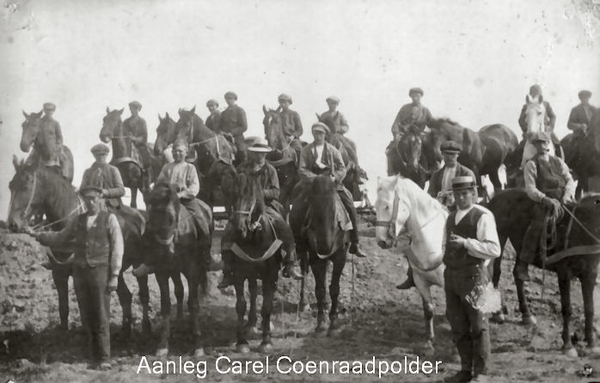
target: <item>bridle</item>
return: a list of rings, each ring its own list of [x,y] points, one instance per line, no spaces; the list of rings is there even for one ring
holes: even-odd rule
[[[386,227],[388,232],[388,236],[394,241],[398,236],[396,234],[396,225],[395,220],[398,214],[399,204],[400,203],[399,198],[397,191],[394,191],[394,196],[392,212],[390,220],[384,221],[376,220],[374,227]],[[402,231],[406,231],[406,227],[405,229]]]

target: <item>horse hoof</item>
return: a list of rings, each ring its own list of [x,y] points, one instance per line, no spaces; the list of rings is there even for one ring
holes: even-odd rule
[[[501,324],[505,322],[506,318],[503,312],[494,312],[489,320],[495,323]]]
[[[237,350],[238,352],[243,354],[247,354],[250,352],[250,348],[248,344],[241,344],[237,346]]]
[[[150,335],[152,332],[151,328],[151,324],[149,320],[144,320],[142,324],[142,330],[145,335]]]
[[[247,326],[245,330],[247,336],[250,337],[258,335],[258,330],[256,326]]]
[[[261,343],[259,347],[259,352],[265,354],[271,353],[273,350],[273,345],[270,343]]]
[[[563,354],[569,357],[573,358],[577,358],[578,356],[577,350],[573,347],[569,347],[571,348],[563,349]]]
[[[162,348],[157,350],[156,355],[158,357],[166,357],[168,354],[168,349],[166,348]]]
[[[61,324],[58,326],[58,330],[61,331],[68,331],[68,324]]]
[[[199,347],[201,348],[197,348],[194,352],[194,358],[198,359],[199,358],[204,357],[205,353],[203,347]]]
[[[537,318],[536,320],[535,316],[532,315],[530,316],[523,316],[522,318],[522,322],[520,322],[524,325],[536,325],[537,323]]]
[[[299,307],[299,311],[302,312],[310,312],[311,310],[311,308],[309,304],[300,304]]]

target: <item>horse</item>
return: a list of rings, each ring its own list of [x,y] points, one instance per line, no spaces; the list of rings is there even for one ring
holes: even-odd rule
[[[444,280],[443,275],[445,267],[442,262],[445,239],[445,227],[448,214],[441,204],[411,180],[398,175],[393,177],[378,177],[377,198],[375,205],[377,217],[376,226],[376,236],[378,245],[384,249],[390,249],[403,233],[407,232],[411,239],[409,246],[404,246],[403,250],[412,269],[415,285],[422,299],[427,339],[426,348],[433,349],[434,330],[433,323],[433,306],[430,289],[434,285],[444,288]]]
[[[231,221],[234,227],[231,250],[235,255],[232,266],[234,285],[236,294],[237,330],[237,347],[240,352],[246,353],[250,351],[246,337],[247,332],[251,331],[255,328],[257,320],[256,309],[257,287],[257,279],[262,280],[262,287],[263,303],[261,312],[262,316],[262,341],[259,348],[260,352],[265,353],[272,351],[271,332],[271,315],[273,311],[273,300],[277,287],[278,274],[282,261],[281,247],[282,243],[276,230],[272,223],[265,205],[261,185],[245,173],[241,173],[237,177],[235,185],[236,195],[234,206],[235,210]],[[244,295],[244,284],[247,279],[250,296],[250,309],[248,315],[248,322],[244,326],[244,317],[246,310],[246,301]]]
[[[57,173],[44,167],[38,168],[19,162],[13,156],[13,163],[16,173],[9,185],[11,196],[8,220],[9,226],[13,231],[18,231],[26,226],[32,213],[44,213],[51,224],[45,225],[52,230],[58,231],[64,228],[83,211],[83,205],[71,184]],[[123,310],[122,334],[127,338],[131,333],[132,313],[131,309],[132,297],[123,277],[123,273],[131,266],[137,266],[141,261],[141,237],[144,225],[144,217],[140,215],[138,220],[134,220],[133,215],[120,214],[117,209],[117,217],[123,232],[124,244],[124,253],[121,270],[118,279],[117,293]],[[72,266],[65,262],[73,250],[69,244],[51,246],[52,254],[51,258],[53,280],[58,292],[60,324],[61,329],[68,329],[68,279],[72,272]],[[150,333],[149,306],[149,294],[147,277],[137,278],[139,287],[139,294],[143,309],[142,327],[145,333]]]
[[[299,184],[303,191],[297,195],[294,201],[290,215],[290,220],[296,241],[297,252],[302,264],[303,273],[306,274],[309,265],[315,280],[315,293],[318,308],[316,333],[321,333],[326,330],[324,311],[325,304],[327,261],[332,261],[333,267],[329,289],[331,304],[329,315],[329,334],[337,334],[341,329],[337,312],[339,292],[339,283],[346,261],[346,256],[349,244],[349,219],[338,195],[334,183],[330,177],[325,175],[320,175]],[[299,202],[298,198],[308,198],[308,209],[303,211],[293,208]],[[305,306],[304,299],[304,279],[301,288],[300,306]],[[301,228],[296,224],[302,222]]]
[[[144,182],[144,170],[141,164],[132,158],[133,144],[129,136],[124,136],[123,125],[121,118],[124,109],[116,110],[111,110],[107,107],[99,137],[102,142],[107,143],[112,142],[113,152],[111,164],[118,168],[123,180],[124,186],[130,188],[131,192],[131,200],[130,205],[133,209],[137,207],[137,194],[138,188],[144,194],[150,186]],[[161,157],[157,157],[150,155],[151,159],[151,172],[150,183],[154,182],[161,170],[162,166],[162,162]],[[147,151],[151,153],[152,144],[147,142]]]
[[[524,110],[524,120],[519,121],[525,126],[523,145],[523,152],[521,162],[521,167],[538,152],[532,142],[530,142],[530,138],[533,133],[541,131],[551,135],[552,142],[556,145],[554,134],[553,132],[547,130],[545,125],[547,116],[547,111],[543,101],[542,97],[532,97],[527,94]],[[559,152],[560,148],[555,145],[550,145],[550,154],[555,155],[556,154],[561,156],[563,155]]]
[[[427,170],[426,158],[423,154],[423,144],[419,130],[416,126],[411,125],[398,142],[392,142],[387,151],[388,166],[387,170],[388,176],[391,176],[399,174],[406,178],[410,179],[422,188],[424,188],[426,183],[429,178],[430,174]]]
[[[581,283],[584,303],[585,323],[585,338],[591,351],[596,354],[600,353],[600,348],[596,347],[593,324],[594,316],[594,300],[593,293],[596,282],[597,270],[600,258],[600,195],[587,195],[574,206],[565,206],[565,215],[556,225],[556,240],[553,246],[548,246],[548,257],[544,261],[537,256],[534,264],[557,273],[561,299],[563,322],[562,338],[563,342],[562,350],[567,355],[576,357],[577,353],[571,341],[570,324],[572,313],[570,295],[571,279],[578,278]],[[509,238],[516,252],[516,262],[518,262],[526,230],[533,216],[532,210],[535,203],[527,195],[523,189],[509,189],[498,194],[490,201],[488,208],[495,216],[501,247],[503,248]],[[527,300],[523,280],[517,278],[516,263],[514,273],[521,315],[524,324],[535,324],[536,320],[530,310]],[[492,282],[496,288],[499,284],[502,257],[495,259]]]
[[[20,148],[23,152],[27,153],[33,145],[34,150],[30,155],[26,162],[32,162],[36,164],[40,164],[49,157],[49,149],[44,141],[38,138],[39,128],[40,121],[43,115],[43,111],[28,114],[23,111],[25,120],[22,124],[22,133],[20,143]],[[61,171],[62,175],[67,179],[70,184],[73,180],[74,168],[74,164],[72,152],[64,143],[61,147],[61,153],[59,154]]]
[[[177,196],[177,185],[171,185],[160,181],[149,194],[147,199],[149,207],[147,229],[143,239],[144,243],[145,255],[143,263],[140,267],[149,266],[155,269],[155,276],[160,289],[161,303],[161,318],[162,324],[159,343],[156,354],[160,357],[168,355],[170,332],[170,311],[171,307],[169,279],[177,281],[182,273],[186,277],[188,284],[188,306],[191,318],[195,357],[202,357],[204,353],[201,338],[201,333],[199,313],[199,297],[198,290],[199,286],[206,292],[208,263],[213,226],[211,209],[203,203],[203,212],[205,217],[209,235],[203,237],[203,233],[198,233],[192,216],[180,202]],[[182,315],[178,310],[178,316]]]
[[[478,185],[481,189],[482,183],[481,176],[488,174],[496,192],[501,190],[502,186],[498,174],[499,167],[511,158],[518,145],[518,140],[510,128],[500,124],[487,125],[476,132],[448,119],[433,119],[430,123],[431,130],[426,141],[425,150],[427,162],[430,166],[441,163],[442,157],[440,146],[445,141],[452,140],[462,145],[462,150],[458,158],[458,162],[472,170],[476,176]],[[438,164],[428,170],[437,170]]]
[[[155,157],[164,156],[166,161],[164,162],[173,162],[172,156],[169,152],[169,149],[174,142],[176,138],[176,122],[171,118],[167,112],[164,118],[159,115],[158,114],[159,124],[156,129],[157,137],[153,148]]]
[[[231,174],[233,170],[233,162],[235,158],[236,148],[223,134],[218,134],[206,127],[203,121],[195,112],[195,106],[191,110],[187,111],[183,109],[179,109],[179,119],[176,123],[175,131],[176,139],[181,139],[186,141],[191,148],[195,149],[192,157],[185,160],[195,164],[201,179],[201,189],[198,197],[212,206],[214,201],[213,191],[220,185],[223,194],[224,204],[226,209],[232,205],[231,196],[226,186],[231,185],[222,183],[224,175]]]

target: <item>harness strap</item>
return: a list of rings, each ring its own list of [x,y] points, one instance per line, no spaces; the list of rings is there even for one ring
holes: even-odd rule
[[[266,261],[274,255],[276,251],[280,248],[283,243],[280,239],[275,239],[269,247],[263,254],[260,258],[252,258],[242,249],[234,242],[231,247],[231,251],[237,256],[241,259],[249,262],[258,263]]]
[[[600,239],[594,235],[591,231],[587,229],[583,223],[580,220],[575,217],[574,212],[571,212],[561,201],[561,207],[562,205],[564,211],[568,213],[572,218],[584,231],[586,233],[593,239],[597,242],[600,243]]]
[[[571,248],[560,251],[554,254],[546,259],[546,264],[552,264],[570,256],[577,255],[583,255],[600,253],[600,244],[596,244],[594,245],[576,246]]]

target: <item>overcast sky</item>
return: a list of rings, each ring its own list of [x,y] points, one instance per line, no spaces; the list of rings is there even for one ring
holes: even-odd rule
[[[518,132],[517,118],[530,84],[539,83],[557,114],[557,133],[561,137],[567,133],[566,124],[570,109],[578,103],[577,93],[581,88],[593,91],[592,104],[600,104],[599,5],[591,6],[591,0],[556,0],[543,2],[531,0],[483,1],[452,0],[410,1],[176,1],[36,1],[5,1],[0,11],[0,114],[4,122],[0,131],[0,218],[5,220],[10,196],[7,185],[14,173],[11,155],[26,156],[19,148],[22,112],[39,112],[46,101],[57,103],[55,118],[60,122],[65,140],[75,156],[75,185],[79,185],[83,171],[94,161],[88,149],[96,143],[106,107],[123,109],[133,98],[144,104],[141,113],[148,123],[150,138],[154,140],[158,113],[176,116],[178,108],[195,107],[202,119],[208,115],[204,102],[215,97],[224,105],[223,94],[230,89],[239,94],[239,103],[247,112],[250,135],[262,135],[262,104],[275,108],[278,94],[285,92],[293,97],[292,109],[299,111],[306,131],[315,120],[314,113],[326,111],[325,97],[336,94],[341,100],[339,108],[351,124],[348,136],[357,141],[359,157],[371,180],[368,185],[372,199],[377,176],[386,174],[384,149],[390,139],[390,127],[399,108],[408,101],[408,88],[419,85],[426,92],[422,100],[436,117],[449,117],[474,130],[488,124],[503,123]]]

